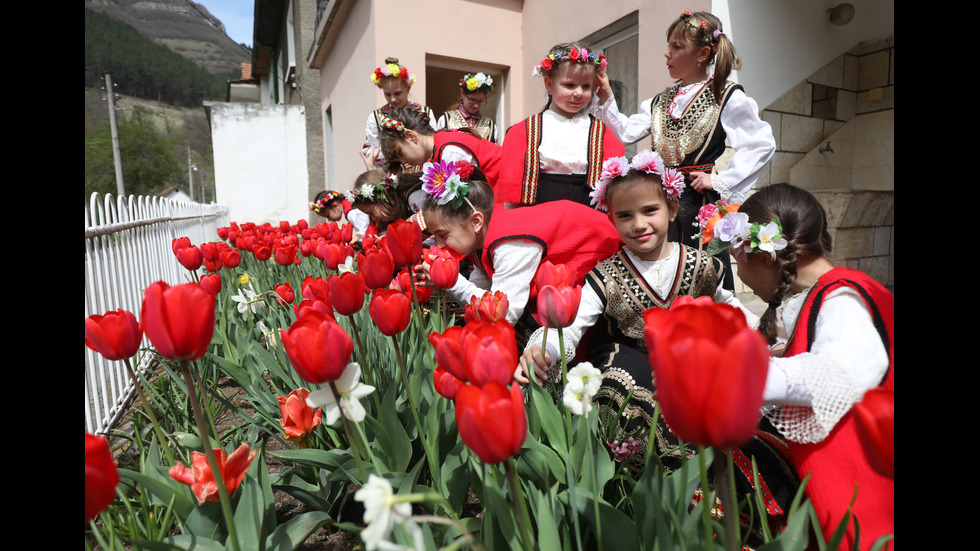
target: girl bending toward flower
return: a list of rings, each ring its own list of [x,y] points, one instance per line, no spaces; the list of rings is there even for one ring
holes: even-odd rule
[[[407,219],[417,212],[422,199],[421,182],[416,174],[396,176],[376,169],[367,171],[358,176],[352,189],[347,192],[347,198],[355,208],[366,213],[371,225],[376,227],[377,233],[383,234],[388,225],[397,220]]]
[[[834,266],[829,257],[832,243],[824,209],[811,193],[787,184],[774,184],[760,189],[737,208],[728,210],[712,229],[713,246],[729,248],[736,261],[739,278],[770,306],[761,318],[760,330],[771,342],[775,342],[777,308],[782,307],[782,320],[789,336],[783,357],[771,358],[763,399],[772,406],[765,414],[788,441],[792,463],[800,477],[812,475],[805,489],[818,515],[824,537],[829,538],[841,520],[857,488],[857,497],[851,513],[860,526],[863,551],[881,536],[894,533],[894,479],[875,472],[857,435],[852,407],[867,391],[879,387],[894,391],[894,295],[862,271]],[[852,522],[841,547],[850,549],[855,536]]]
[[[544,109],[511,127],[505,135],[499,185],[495,190],[499,201],[512,205],[533,205],[561,199],[571,200],[588,206],[590,193],[598,180],[603,161],[608,158],[623,155],[625,150],[622,144],[603,122],[591,116],[587,111],[598,74],[604,74],[606,63],[604,55],[591,52],[577,44],[560,44],[553,47],[533,73],[543,78],[548,101]]]
[[[652,376],[649,354],[644,341],[644,311],[653,308],[668,308],[682,297],[708,297],[715,302],[730,304],[742,310],[750,326],[758,325],[759,318],[743,307],[738,299],[722,285],[723,263],[696,248],[669,240],[668,225],[677,216],[680,193],[686,192],[683,174],[665,166],[658,154],[645,149],[629,161],[624,157],[610,159],[604,163],[603,176],[591,197],[596,208],[607,211],[606,226],[613,225],[623,247],[596,265],[586,276],[576,317],[572,324],[562,329],[567,364],[579,353],[602,371],[602,383],[594,399],[613,442],[635,442],[634,453],[621,456],[633,470],[641,470],[646,462],[647,438],[654,438],[654,449],[668,472],[693,455],[695,450],[682,448],[661,417],[653,424],[656,384]],[[783,473],[788,472],[788,460],[776,453],[772,443],[778,440],[772,433],[760,432],[737,452],[758,462],[761,476],[782,507],[788,507],[796,491],[797,481]],[[536,382],[562,383],[558,329],[548,329],[546,340],[543,327],[530,336],[514,378],[520,382],[529,383],[528,368],[534,368]],[[751,488],[750,477],[737,477],[738,489],[744,494]],[[546,341],[547,350],[542,350],[542,339]]]
[[[429,125],[427,119],[414,111],[402,109],[394,109],[383,123],[380,138],[381,148],[387,158],[409,166],[420,166],[426,162],[455,161],[465,161],[480,168],[488,184],[495,186],[502,151],[501,147],[479,136],[470,128],[434,131]]]
[[[486,291],[503,291],[510,303],[505,317],[515,328],[520,346],[538,325],[531,315],[538,291],[533,280],[539,265],[545,262],[569,265],[574,271],[577,285],[598,261],[611,255],[619,248],[619,236],[605,221],[605,217],[590,207],[565,200],[519,209],[494,208],[494,194],[481,171],[464,162],[425,163],[423,185],[428,194],[423,202],[421,214],[427,231],[431,233],[439,247],[448,248],[471,259],[475,267],[469,277],[460,276],[449,292],[463,304],[469,304],[472,298],[481,298]],[[427,277],[427,265],[423,264],[419,272],[424,281]]]

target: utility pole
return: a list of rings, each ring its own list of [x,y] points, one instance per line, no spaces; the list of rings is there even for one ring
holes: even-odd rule
[[[188,159],[187,164],[189,184],[189,194],[192,201],[195,200],[193,183],[192,174],[192,169],[195,168],[191,160],[191,149],[189,144],[187,148]]]
[[[120,147],[116,119],[114,100],[114,91],[110,75],[106,73],[105,78],[111,135],[113,153],[117,187],[117,195],[121,197],[125,196]]]

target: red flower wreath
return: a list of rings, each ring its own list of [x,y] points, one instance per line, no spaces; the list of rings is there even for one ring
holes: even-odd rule
[[[573,62],[577,60],[579,58],[580,54],[580,53],[577,48],[572,48],[569,53],[569,57]]]
[[[552,62],[550,58],[547,58],[541,62],[541,68],[545,71],[550,71],[552,68]]]

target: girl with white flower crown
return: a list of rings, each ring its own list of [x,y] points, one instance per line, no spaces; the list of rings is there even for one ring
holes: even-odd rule
[[[629,162],[624,156],[604,162],[602,177],[591,197],[596,208],[607,212],[608,221],[617,231],[622,247],[609,258],[599,262],[586,276],[577,315],[572,325],[563,329],[565,359],[568,364],[577,356],[602,369],[602,383],[594,399],[612,442],[639,441],[627,464],[636,471],[645,465],[648,438],[654,438],[655,451],[668,471],[675,469],[696,450],[680,448],[677,440],[660,418],[654,426],[655,387],[644,337],[644,311],[651,308],[668,308],[681,297],[708,297],[715,302],[729,304],[741,309],[751,327],[759,322],[722,283],[723,263],[695,247],[669,240],[667,228],[678,212],[679,198],[687,191],[683,174],[666,166],[657,153],[644,149]],[[561,362],[557,329],[538,330],[530,338],[514,376],[518,382],[529,382],[528,369],[533,367],[536,381],[561,382]],[[788,470],[788,460],[772,452],[762,439],[774,437],[770,434],[758,435],[740,450],[747,457],[756,457],[762,477],[779,502],[787,506],[795,494],[797,481],[783,475]],[[744,492],[751,486],[748,477],[738,479],[739,489]]]
[[[455,106],[441,115],[435,127],[436,130],[469,128],[478,136],[493,143],[498,143],[497,136],[497,128],[492,118],[481,113],[481,108],[488,103],[488,98],[494,90],[492,77],[481,72],[473,74],[466,74],[459,81],[460,97]]]
[[[685,10],[667,29],[666,64],[670,77],[677,82],[651,98],[640,103],[640,112],[628,117],[620,113],[607,76],[600,75],[597,91],[598,103],[591,111],[625,144],[632,144],[650,135],[652,148],[662,156],[668,166],[675,167],[684,173],[691,192],[682,197],[680,212],[671,229],[671,239],[696,247],[694,217],[700,206],[721,201],[738,203],[745,199],[774,155],[775,143],[771,127],[759,117],[758,104],[744,93],[742,86],[728,80],[733,70],[739,65],[734,46],[723,30],[721,21],[710,13]],[[726,140],[734,152],[725,170],[718,172],[714,163],[726,152]],[[726,265],[725,288],[733,290],[734,284],[727,252],[719,256]]]
[[[736,208],[731,208],[708,230],[712,238],[729,247],[736,260],[739,278],[770,306],[761,318],[760,330],[772,343],[775,338],[777,308],[782,307],[782,320],[789,337],[782,357],[771,358],[763,399],[774,407],[764,410],[773,425],[787,438],[794,468],[800,477],[811,476],[805,490],[817,513],[824,536],[828,539],[844,516],[857,485],[857,498],[850,513],[860,525],[861,549],[868,549],[879,536],[894,533],[894,480],[874,471],[857,436],[852,406],[869,390],[881,386],[894,391],[894,294],[862,271],[834,266],[830,258],[832,244],[823,207],[811,193],[788,184],[775,184],[761,188]],[[852,548],[854,522],[840,548]]]
[[[415,75],[409,72],[406,67],[399,65],[397,58],[390,57],[385,59],[384,63],[373,71],[370,77],[372,83],[382,90],[386,101],[385,105],[373,111],[367,118],[365,130],[365,142],[360,152],[361,157],[367,169],[389,169],[389,161],[384,156],[379,139],[382,122],[392,109],[401,108],[406,108],[414,110],[422,114],[427,120],[430,127],[435,127],[436,123],[435,115],[429,107],[420,104],[409,99],[410,91],[416,80]]]
[[[546,261],[567,265],[576,271],[577,285],[599,260],[607,258],[619,248],[619,236],[605,221],[605,217],[593,209],[568,200],[555,201],[520,209],[501,208],[481,171],[465,162],[442,162],[425,164],[422,186],[427,192],[420,214],[426,230],[431,233],[439,247],[451,249],[471,260],[475,268],[468,276],[461,273],[455,286],[447,291],[463,304],[469,304],[472,298],[480,299],[486,291],[501,291],[507,296],[509,307],[505,318],[515,327],[518,343],[522,347],[529,334],[541,326],[532,318],[538,291],[532,281],[540,265]],[[417,272],[423,282],[427,282],[427,265],[422,263]]]
[[[505,135],[499,182],[495,192],[498,200],[509,207],[533,205],[561,199],[568,199],[588,206],[590,193],[599,179],[603,160],[623,155],[625,150],[619,139],[599,120],[588,113],[598,75],[603,75],[607,64],[605,56],[591,51],[580,44],[558,44],[550,49],[549,54],[533,69],[533,74],[542,77],[548,100],[543,110],[510,127]]]

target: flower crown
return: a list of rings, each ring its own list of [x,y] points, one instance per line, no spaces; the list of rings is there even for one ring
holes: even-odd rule
[[[309,202],[309,208],[319,214],[326,209],[329,202],[340,196],[340,192],[335,190],[327,190],[326,195],[318,200]]]
[[[437,200],[438,205],[444,205],[451,202],[453,209],[459,208],[464,201],[476,210],[466,197],[469,185],[463,182],[473,174],[473,165],[466,161],[449,161],[441,160],[435,163],[431,162],[424,163],[422,168],[423,174],[421,178],[424,191]]]
[[[398,120],[389,118],[384,116],[379,124],[382,129],[389,129],[394,130],[400,132],[404,132],[405,128],[403,122]]]
[[[723,33],[719,28],[708,34],[708,22],[703,20],[699,21],[697,24],[691,21],[692,14],[690,10],[684,10],[680,16],[680,19],[684,21],[688,26],[696,31],[703,33],[708,40],[708,43],[712,45],[713,51],[717,51],[718,40]]]
[[[374,202],[381,200],[390,203],[388,193],[398,187],[397,176],[392,175],[388,175],[379,184],[364,184],[346,191],[345,198],[352,203],[358,200],[364,200]]]
[[[590,194],[592,205],[599,210],[608,211],[608,206],[606,202],[606,190],[609,184],[613,179],[626,176],[630,169],[660,176],[663,189],[669,197],[678,198],[684,190],[685,183],[683,174],[675,169],[664,166],[663,160],[657,152],[647,149],[636,154],[631,161],[627,161],[626,157],[612,157],[604,161],[599,180]]]
[[[469,92],[482,91],[488,94],[494,91],[492,77],[481,72],[474,74],[467,74],[462,77],[459,83],[460,88]]]
[[[558,52],[548,55],[540,64],[535,66],[532,72],[533,76],[542,76],[553,69],[564,60],[581,63],[590,63],[596,66],[598,72],[604,72],[607,66],[607,61],[604,54],[597,54],[590,52],[585,48],[572,48],[568,53]]]
[[[706,254],[715,255],[731,247],[736,255],[765,251],[775,260],[777,251],[784,249],[787,245],[787,241],[782,235],[782,226],[777,218],[765,224],[749,223],[747,214],[738,212],[739,204],[726,204],[719,200],[717,203],[704,205],[699,211],[696,221],[701,229],[699,236],[703,245],[707,244]]]
[[[381,88],[381,84],[384,78],[394,76],[406,82],[410,86],[414,85],[415,81],[415,75],[408,72],[407,68],[400,66],[396,63],[387,63],[375,69],[370,78],[372,82],[379,88]]]

